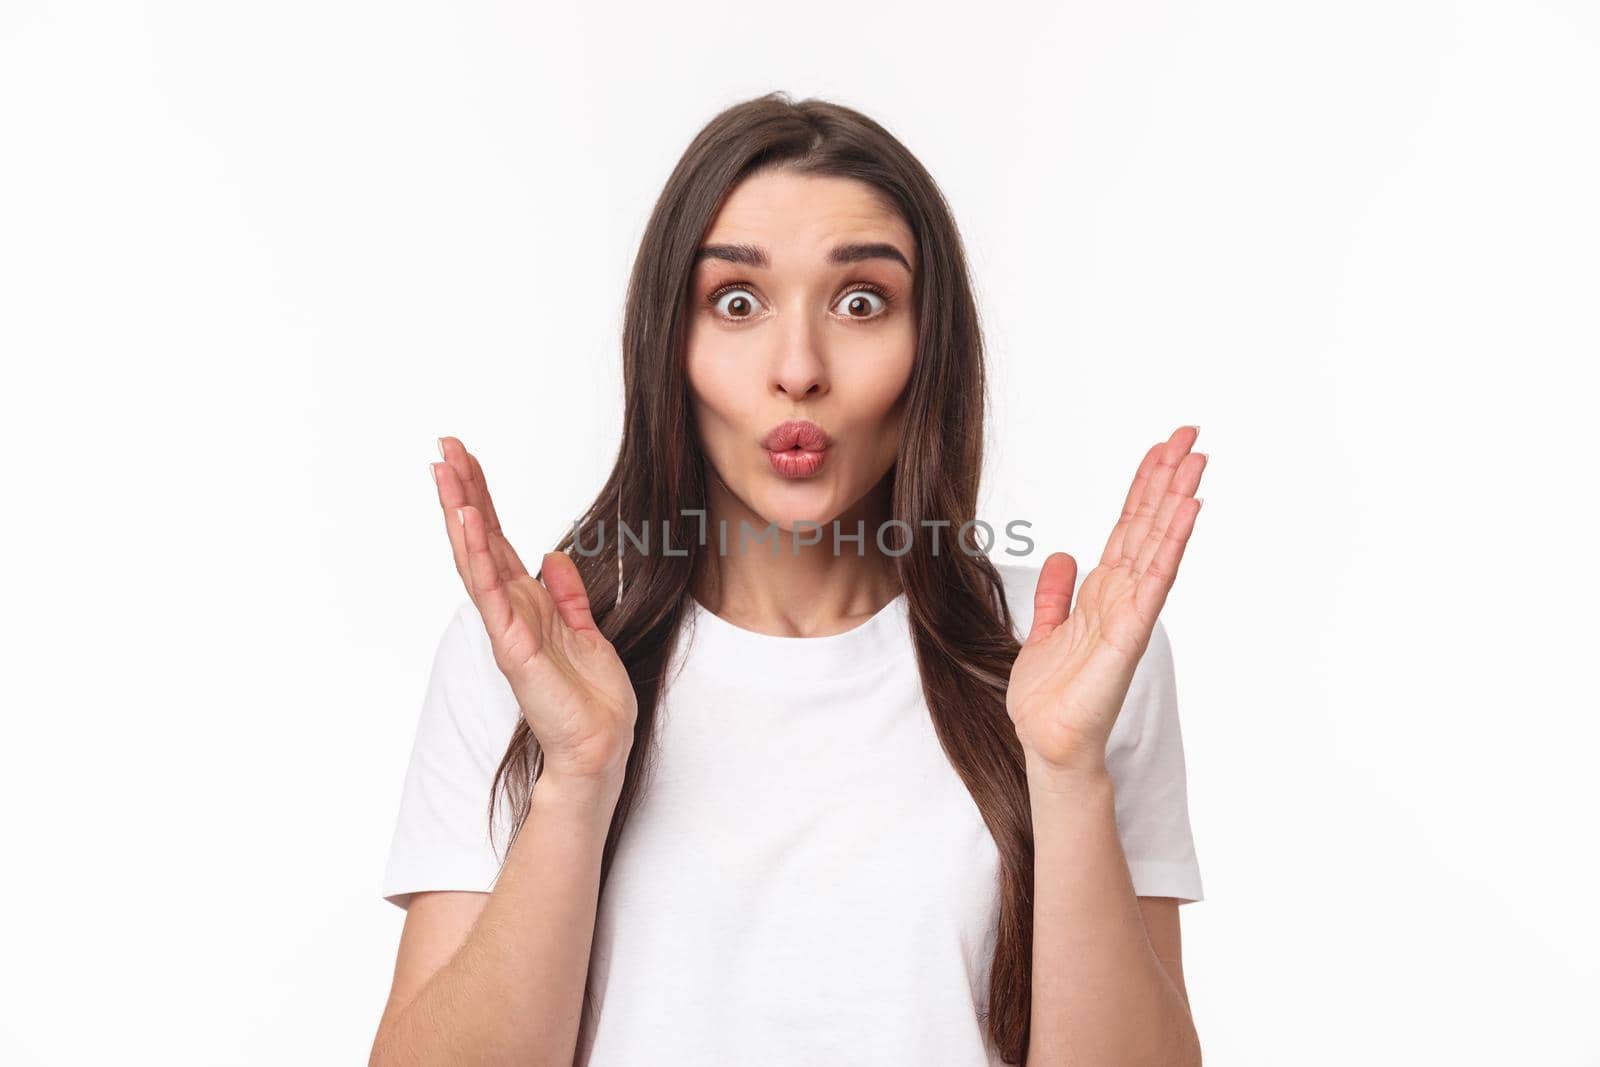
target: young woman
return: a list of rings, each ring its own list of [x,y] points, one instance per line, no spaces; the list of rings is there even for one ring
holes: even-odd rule
[[[1079,586],[1072,556],[995,563],[974,530],[985,398],[982,340],[957,230],[931,177],[883,127],[845,107],[770,94],[727,109],[698,134],[672,174],[648,224],[628,288],[624,335],[625,431],[613,472],[588,511],[531,576],[501,530],[478,459],[448,436],[432,469],[456,566],[469,593],[440,642],[409,768],[383,893],[407,911],[390,995],[372,1051],[372,1064],[782,1065],[1195,1064],[1201,1059],[1181,973],[1178,904],[1202,896],[1189,825],[1170,647],[1158,619],[1199,509],[1197,427],[1184,426],[1146,452],[1099,561]]]

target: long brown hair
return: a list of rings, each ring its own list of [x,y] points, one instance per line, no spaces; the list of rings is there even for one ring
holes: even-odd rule
[[[556,546],[573,557],[586,585],[597,624],[626,666],[639,698],[635,739],[603,853],[600,881],[602,895],[616,846],[650,765],[656,706],[700,556],[699,518],[683,512],[706,508],[706,464],[691,419],[683,349],[685,307],[697,250],[723,199],[741,180],[759,169],[780,166],[808,174],[854,178],[874,186],[902,215],[916,239],[917,353],[907,390],[905,431],[891,476],[892,516],[919,532],[936,522],[960,532],[976,517],[987,395],[981,331],[959,233],[944,198],[920,162],[880,124],[846,106],[774,92],[728,107],[698,132],[669,177],[646,226],[628,285],[622,343],[625,402],[622,439],[612,471],[592,505]],[[894,563],[907,603],[925,699],[943,749],[975,800],[1000,854],[1000,915],[990,983],[987,1028],[1007,1062],[1022,1062],[1028,1039],[1031,978],[1033,839],[1023,754],[1004,703],[1010,667],[1019,649],[996,567],[970,537],[934,552],[921,534]],[[513,839],[528,816],[531,786],[543,764],[526,720],[520,720],[497,772],[489,801],[491,832],[498,795],[503,788],[514,816]],[[617,554],[592,548],[596,529],[621,535],[620,522],[631,531],[670,532],[671,544],[687,555],[647,551],[629,555],[620,599]]]

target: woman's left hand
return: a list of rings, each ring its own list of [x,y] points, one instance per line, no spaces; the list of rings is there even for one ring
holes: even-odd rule
[[[1108,738],[1173,581],[1201,504],[1194,496],[1207,460],[1206,453],[1190,453],[1199,427],[1185,426],[1146,452],[1098,565],[1086,577],[1072,608],[1077,565],[1073,557],[1061,551],[1046,558],[1038,580],[1032,626],[1011,672],[1006,704],[1027,758],[1030,774],[1104,770]]]

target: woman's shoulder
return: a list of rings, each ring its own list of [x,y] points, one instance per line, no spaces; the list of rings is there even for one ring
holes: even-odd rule
[[[440,652],[452,667],[459,670],[476,669],[487,663],[493,666],[493,647],[475,603],[469,598],[462,598],[451,610],[440,644]]]
[[[493,646],[476,604],[469,598],[463,598],[452,610],[437,645],[433,670],[437,684],[464,696],[460,712],[483,718],[497,731],[502,731],[507,720],[513,724],[518,714],[514,693],[496,661]]]

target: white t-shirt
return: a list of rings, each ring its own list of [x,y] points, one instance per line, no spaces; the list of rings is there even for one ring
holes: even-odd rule
[[[908,1063],[973,1067],[1002,1063],[983,1021],[999,906],[999,853],[971,795],[945,756],[922,698],[904,594],[846,633],[814,638],[768,636],[732,625],[694,602],[658,708],[659,761],[624,830],[599,907],[591,966],[598,1011],[587,1015],[579,1038],[578,1067],[758,1063],[771,1067]],[[499,868],[486,831],[490,783],[520,713],[470,600],[455,613],[437,651],[405,782],[382,894],[403,908],[419,890],[491,890]],[[1203,895],[1187,810],[1185,771],[1170,644],[1158,622],[1107,746],[1118,827],[1137,895],[1199,900]],[[1021,640],[1029,629],[1038,566],[997,560]]]

